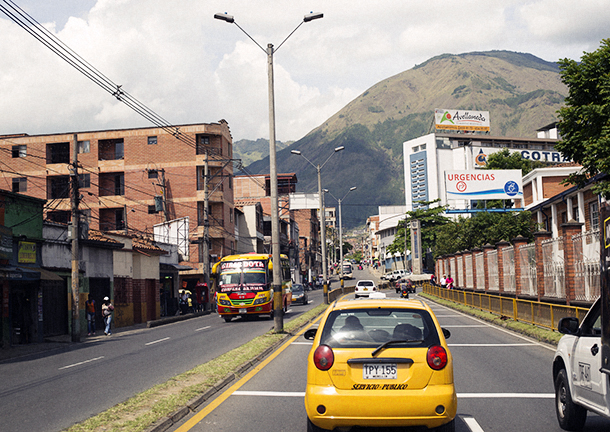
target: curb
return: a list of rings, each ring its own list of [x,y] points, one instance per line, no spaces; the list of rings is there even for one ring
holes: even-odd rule
[[[243,363],[235,371],[230,373],[224,378],[213,385],[202,394],[193,398],[180,408],[165,417],[160,419],[144,430],[144,432],[165,432],[189,414],[195,413],[200,406],[213,397],[224,388],[261,362],[272,353],[289,338],[293,336],[310,323],[319,317],[316,316],[306,322],[292,333],[285,333],[282,338],[259,354],[254,358]]]

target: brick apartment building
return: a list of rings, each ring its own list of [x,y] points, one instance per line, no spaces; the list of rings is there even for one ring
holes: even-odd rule
[[[300,274],[302,278],[294,275],[296,281],[307,280],[309,269],[314,277],[321,268],[320,264],[319,241],[319,226],[316,210],[289,210],[289,194],[294,193],[296,189],[297,178],[295,172],[285,174],[278,174],[278,205],[280,216],[280,245],[281,253],[286,254],[290,259],[292,268]],[[236,175],[234,179],[235,199],[237,203],[259,202],[262,207],[263,213],[264,241],[263,248],[265,253],[270,253],[271,223],[270,217],[271,213],[270,180],[270,175]]]
[[[211,262],[235,251],[232,155],[232,139],[227,122],[222,120],[217,123],[180,125],[171,130],[154,127],[30,136],[26,134],[0,136],[0,163],[3,167],[0,179],[0,188],[48,200],[44,210],[46,219],[67,224],[71,219],[70,184],[72,153],[76,141],[78,146],[79,206],[82,221],[92,228],[105,232],[152,235],[155,225],[181,218],[189,218],[188,232],[185,236],[181,264],[193,269],[181,272],[182,283],[190,288],[203,279],[204,197],[204,173],[207,160],[209,176],[209,226]]]

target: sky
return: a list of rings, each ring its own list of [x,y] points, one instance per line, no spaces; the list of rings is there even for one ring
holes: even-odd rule
[[[277,140],[298,140],[375,84],[440,54],[458,54],[476,51],[505,50],[532,54],[550,62],[565,58],[579,60],[584,52],[596,51],[602,39],[610,37],[610,8],[607,0],[476,0],[448,1],[378,0],[374,2],[359,0],[277,0],[273,1],[247,0],[0,0],[0,7],[16,4],[105,76],[172,125],[227,121],[234,140],[269,138],[269,120],[267,58],[265,49],[269,43],[274,44],[274,84]],[[75,69],[0,12],[0,135],[22,133],[30,135],[142,127],[153,125]],[[236,25],[214,19],[215,12],[233,15]],[[324,18],[303,23],[303,17],[313,11],[324,13]]]

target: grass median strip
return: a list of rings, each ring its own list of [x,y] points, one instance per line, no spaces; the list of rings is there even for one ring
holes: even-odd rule
[[[242,366],[246,363],[256,359],[267,350],[281,341],[288,335],[295,333],[302,327],[323,312],[329,306],[325,305],[321,305],[284,324],[284,333],[276,333],[272,330],[229,352],[194,368],[150,389],[140,393],[124,402],[67,429],[68,432],[79,432],[144,431],[156,422],[165,418],[186,405],[194,398],[203,394],[231,373],[239,374]]]
[[[459,311],[476,317],[491,323],[531,337],[541,342],[557,345],[558,341],[563,335],[557,332],[539,327],[535,325],[516,321],[510,319],[503,319],[497,315],[472,307],[464,305],[447,300],[425,293],[419,293],[418,295],[427,298],[445,306],[452,308]]]

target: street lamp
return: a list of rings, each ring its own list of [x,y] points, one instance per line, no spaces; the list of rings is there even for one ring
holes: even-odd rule
[[[269,112],[269,150],[270,172],[271,200],[272,257],[273,271],[274,313],[275,332],[283,332],[283,312],[282,283],[280,253],[280,237],[278,203],[277,169],[276,154],[275,129],[274,79],[273,68],[273,55],[302,24],[323,17],[323,13],[316,13],[312,12],[304,16],[303,20],[282,42],[274,51],[273,44],[268,44],[266,50],[241,27],[235,21],[234,17],[225,13],[218,13],[213,16],[215,18],[235,25],[259,47],[266,53],[268,66],[268,90]]]
[[[339,231],[340,253],[340,279],[341,289],[344,285],[343,264],[343,249],[342,226],[342,202],[347,196],[350,192],[355,190],[358,188],[354,186],[355,187],[351,187],[341,199],[337,199],[333,194],[329,192],[330,195],[338,202],[339,214]]]
[[[325,221],[325,212],[321,182],[321,170],[334,154],[344,149],[344,146],[339,146],[334,149],[334,151],[326,160],[322,165],[315,165],[298,150],[292,150],[291,153],[302,157],[312,166],[317,170],[320,215],[319,214],[320,222],[322,258],[323,278],[324,300],[325,304],[329,304],[328,295],[327,270],[326,261],[326,244]]]

